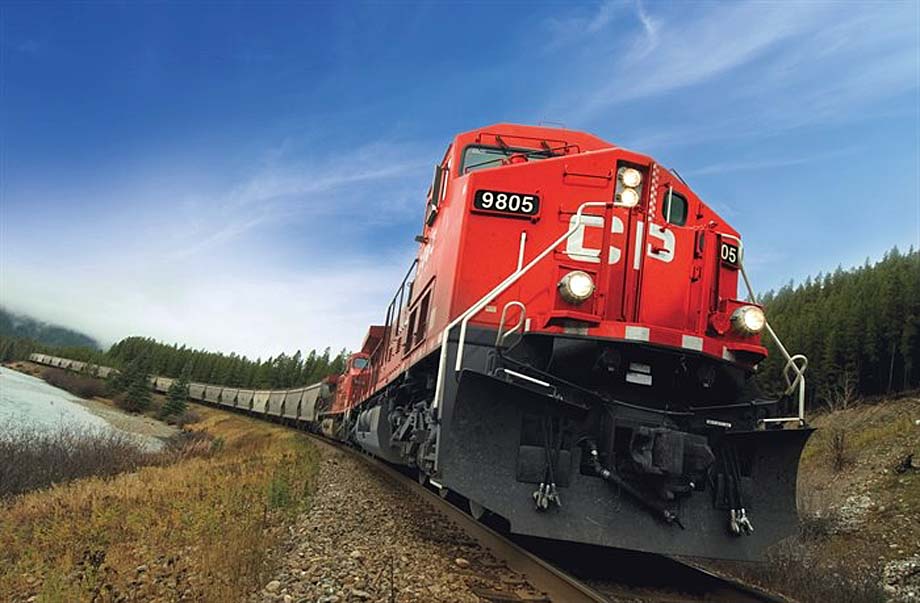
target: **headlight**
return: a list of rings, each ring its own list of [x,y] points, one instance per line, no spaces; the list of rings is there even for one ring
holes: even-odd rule
[[[744,334],[755,334],[762,331],[766,322],[763,310],[755,306],[743,306],[738,308],[732,313],[731,322],[735,330]]]
[[[639,202],[639,194],[634,188],[625,188],[617,194],[617,200],[620,205],[629,208],[635,207]]]
[[[641,184],[642,178],[642,173],[635,169],[626,167],[628,168],[622,168],[619,173],[619,177],[622,183],[627,187],[636,188]]]
[[[558,287],[562,296],[567,302],[575,304],[581,303],[587,299],[593,294],[595,287],[593,280],[590,275],[582,271],[572,271],[565,275],[559,282]]]

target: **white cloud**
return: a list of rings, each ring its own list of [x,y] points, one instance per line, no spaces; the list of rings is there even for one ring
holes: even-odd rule
[[[110,262],[88,271],[72,271],[61,265],[41,271],[36,265],[4,271],[3,302],[15,310],[87,332],[109,344],[127,335],[141,335],[192,346],[262,357],[327,346],[355,348],[360,345],[368,325],[378,323],[384,318],[385,308],[408,263],[402,258],[367,258],[355,260],[352,265],[330,265],[327,258],[317,257],[314,266],[303,272],[264,267],[260,270],[233,271],[227,263],[198,264],[192,271],[177,265],[139,268],[132,262]]]
[[[108,344],[126,336],[138,334],[210,349],[264,357],[303,348],[358,347],[368,326],[383,320],[386,306],[415,252],[414,244],[388,245],[390,251],[373,251],[367,241],[380,226],[420,221],[428,169],[420,151],[414,145],[370,145],[321,157],[293,158],[283,153],[275,154],[226,191],[186,190],[182,199],[145,183],[171,181],[170,174],[139,175],[131,190],[111,192],[112,198],[122,200],[122,207],[107,210],[105,232],[99,233],[95,215],[88,213],[85,224],[41,224],[37,230],[44,244],[36,246],[31,240],[35,235],[6,223],[0,256],[0,303],[38,318],[82,330]]]
[[[848,147],[831,151],[813,154],[769,159],[739,160],[726,161],[689,169],[682,170],[682,174],[688,176],[694,176],[714,174],[723,174],[729,172],[768,169],[806,164],[855,153],[860,150],[855,147]]]

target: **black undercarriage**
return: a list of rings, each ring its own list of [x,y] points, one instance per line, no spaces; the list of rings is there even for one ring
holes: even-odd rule
[[[766,546],[796,529],[795,482],[799,455],[811,429],[763,429],[762,419],[781,414],[785,402],[761,398],[750,374],[734,365],[691,352],[572,336],[524,335],[510,349],[495,347],[495,331],[471,330],[464,348],[463,371],[453,372],[458,343],[450,339],[440,408],[433,404],[438,372],[438,353],[426,359],[353,414],[355,443],[390,462],[417,467],[421,473],[507,520],[513,533],[661,553],[749,559],[759,557]]]

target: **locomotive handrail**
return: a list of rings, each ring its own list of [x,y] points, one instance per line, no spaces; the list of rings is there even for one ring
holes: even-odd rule
[[[526,306],[521,302],[516,300],[506,303],[503,309],[499,323],[499,328],[496,337],[495,347],[503,345],[506,338],[515,333],[524,326],[526,314]],[[514,327],[503,333],[507,313],[510,307],[520,307],[520,315],[518,320]]]
[[[795,421],[805,425],[805,371],[808,365],[808,358],[802,354],[791,355],[765,317],[764,326],[773,341],[786,361],[782,373],[787,385],[785,394],[789,395],[798,387],[798,417],[763,418],[763,423],[781,423]],[[744,248],[743,243],[739,237],[729,234],[719,233],[721,237],[729,238],[737,242],[739,247],[739,269],[746,287],[749,301],[753,303],[759,303],[744,267]],[[790,379],[790,372],[795,372],[795,377]]]
[[[589,207],[606,207],[616,204],[612,202],[584,202],[579,207],[575,215],[575,219],[567,231],[524,266],[520,266],[520,261],[516,270],[478,301],[458,316],[446,326],[441,335],[441,349],[433,408],[437,410],[439,417],[443,393],[443,387],[447,357],[448,340],[450,331],[460,323],[461,329],[458,344],[457,359],[455,366],[455,372],[460,370],[462,366],[462,359],[468,321],[473,316],[479,312],[495,298],[506,290],[557,247],[575,233],[582,225],[583,211]],[[522,237],[522,245],[526,240]],[[521,252],[519,259],[523,257]]]

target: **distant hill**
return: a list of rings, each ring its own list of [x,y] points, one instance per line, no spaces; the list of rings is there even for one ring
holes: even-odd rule
[[[46,323],[24,315],[14,313],[0,306],[0,336],[4,336],[30,339],[46,345],[65,347],[87,347],[97,350],[101,347],[96,340],[82,333],[62,327]]]

